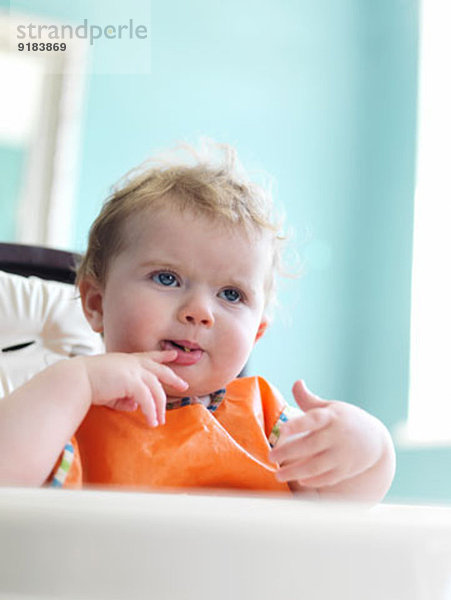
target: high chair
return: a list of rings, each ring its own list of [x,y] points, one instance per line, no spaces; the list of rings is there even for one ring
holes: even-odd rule
[[[14,244],[0,244],[0,398],[10,392],[47,366],[58,360],[80,354],[94,354],[103,351],[103,343],[101,337],[92,331],[84,318],[79,297],[73,283],[75,276],[74,268],[76,255],[64,251]]]

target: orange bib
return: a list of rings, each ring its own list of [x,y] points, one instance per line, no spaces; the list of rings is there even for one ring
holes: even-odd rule
[[[64,487],[99,486],[158,489],[171,488],[211,488],[280,491],[289,491],[288,485],[275,480],[275,465],[268,460],[270,445],[268,440],[286,405],[278,392],[260,377],[249,377],[235,380],[227,386],[225,397],[213,413],[203,404],[192,404],[166,411],[166,425],[151,429],[140,410],[132,413],[122,412],[103,407],[92,407],[77,432],[74,442],[75,456],[64,483]]]

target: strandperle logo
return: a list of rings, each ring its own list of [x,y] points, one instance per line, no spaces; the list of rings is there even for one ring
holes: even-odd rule
[[[24,39],[39,40],[44,39],[63,41],[74,38],[81,39],[88,39],[90,44],[93,45],[95,41],[101,38],[110,39],[147,39],[149,36],[148,28],[144,25],[140,24],[135,26],[133,19],[130,19],[127,24],[99,26],[101,25],[89,24],[87,19],[84,19],[81,25],[67,25],[37,24],[29,23],[27,26],[22,24],[17,26],[17,39]]]

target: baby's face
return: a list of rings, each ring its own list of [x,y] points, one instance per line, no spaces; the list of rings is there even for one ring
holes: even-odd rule
[[[126,249],[111,261],[105,285],[101,290],[97,329],[103,329],[107,351],[128,352],[175,349],[178,357],[170,365],[173,370],[190,384],[184,395],[206,395],[224,386],[237,376],[249,357],[257,336],[265,327],[265,283],[271,256],[269,240],[263,235],[250,241],[239,228],[229,231],[207,218],[181,214],[168,210],[156,214],[142,213],[127,224],[126,233],[129,242]]]

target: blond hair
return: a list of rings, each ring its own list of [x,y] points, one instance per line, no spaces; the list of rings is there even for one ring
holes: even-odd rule
[[[270,272],[266,281],[267,303],[275,296],[275,274],[280,270],[281,258],[281,245],[285,237],[279,233],[281,227],[274,218],[272,196],[268,189],[249,180],[238,161],[236,151],[229,145],[215,143],[207,140],[198,151],[186,145],[179,146],[168,156],[162,155],[143,164],[128,173],[113,189],[112,193],[105,202],[100,213],[90,228],[87,250],[77,269],[77,285],[88,276],[103,285],[106,280],[108,268],[111,260],[126,248],[128,241],[125,235],[125,226],[131,217],[148,210],[158,211],[167,208],[182,212],[188,211],[192,214],[207,217],[228,227],[240,227],[249,236],[265,232],[269,233],[273,253]],[[186,154],[184,161],[179,158],[180,150]]]

